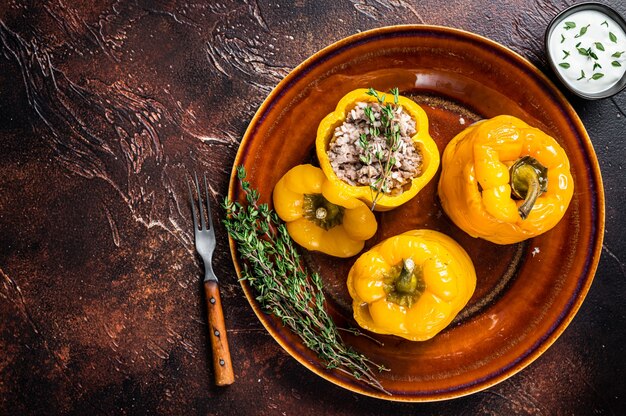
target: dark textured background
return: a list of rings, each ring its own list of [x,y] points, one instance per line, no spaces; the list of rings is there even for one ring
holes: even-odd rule
[[[224,234],[220,226],[220,249],[214,263],[221,280],[237,383],[222,390],[212,384],[199,266],[194,254],[184,178],[187,169],[210,170],[213,195],[220,200],[226,192],[231,166],[245,128],[265,96],[296,65],[316,51],[352,33],[385,25],[415,23],[446,25],[486,35],[520,53],[549,74],[543,53],[543,32],[550,18],[573,1],[455,0],[444,3],[436,0],[240,1],[2,1],[0,11],[0,414],[204,414],[231,415],[408,414],[624,414],[626,410],[626,245],[623,234],[626,212],[624,167],[626,126],[626,92],[602,101],[586,102],[570,97],[591,136],[601,166],[606,194],[606,232],[601,261],[592,288],[572,324],[548,351],[521,373],[483,392],[446,402],[419,405],[385,402],[347,392],[319,378],[288,356],[259,324],[236,281]],[[615,0],[607,2],[626,15],[626,3]]]

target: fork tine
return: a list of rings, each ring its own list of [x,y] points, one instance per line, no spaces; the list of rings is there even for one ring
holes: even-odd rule
[[[194,229],[194,232],[197,232],[198,228],[197,221],[197,212],[195,206],[196,205],[194,200],[193,193],[191,187],[190,181],[188,179],[187,182],[189,192],[190,204],[192,208],[192,217]]]
[[[204,181],[205,193],[208,211],[208,216],[207,214],[208,219],[209,227],[212,231],[213,227],[212,218],[211,205],[209,196],[207,180],[206,175],[206,173],[204,173]]]
[[[200,217],[201,229],[204,230],[206,229],[206,225],[205,216],[202,198],[199,181],[196,173],[194,170],[194,176],[196,187],[198,198],[199,211]]]

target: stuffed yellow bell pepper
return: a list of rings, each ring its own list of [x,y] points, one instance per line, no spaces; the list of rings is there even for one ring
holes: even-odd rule
[[[458,134],[447,146],[443,154],[441,175],[438,190],[443,208],[456,225],[472,236],[482,238],[498,244],[511,244],[536,236],[553,228],[563,217],[573,196],[574,184],[567,155],[555,139],[515,117],[504,115],[478,122]]]
[[[365,241],[376,233],[377,223],[374,215],[364,203],[353,197],[344,195],[327,180],[322,170],[310,164],[296,166],[288,171],[276,184],[273,193],[274,209],[282,220],[286,222],[287,230],[295,242],[309,250],[322,252],[337,257],[349,257],[357,254],[363,249]]]
[[[429,134],[427,114],[420,106],[408,98],[398,95],[397,89],[391,93],[386,94],[372,89],[357,89],[345,95],[338,103],[335,110],[324,118],[318,126],[316,141],[316,152],[320,165],[328,179],[345,193],[361,200],[377,211],[386,211],[401,205],[413,198],[434,176],[438,168],[440,160],[438,148]],[[336,129],[342,127],[360,103],[364,103],[371,109],[373,104],[380,106],[380,113],[375,114],[371,111],[367,115],[371,118],[362,120],[363,124],[371,122],[360,135],[354,149],[360,152],[359,148],[365,149],[354,162],[359,169],[364,167],[374,174],[371,184],[352,184],[341,179],[334,170],[329,157],[329,146],[336,136]],[[406,181],[398,191],[386,189],[386,182],[391,180],[389,176],[401,177],[398,171],[393,170],[403,168],[403,159],[407,153],[402,151],[399,154],[397,149],[408,146],[398,143],[398,133],[404,129],[401,122],[396,119],[399,112],[408,114],[415,124],[415,133],[411,136],[407,136],[409,144],[412,144],[421,159],[419,168],[415,176]],[[382,137],[386,138],[386,147],[381,151],[380,142],[370,146],[369,141],[374,142]]]
[[[430,339],[446,327],[467,303],[473,294],[476,284],[476,276],[473,264],[470,258],[460,245],[444,234],[430,230],[414,230],[390,238],[380,243],[359,257],[349,272],[347,284],[353,303],[354,318],[361,327],[370,331],[382,334],[392,334],[414,341],[422,341]]]

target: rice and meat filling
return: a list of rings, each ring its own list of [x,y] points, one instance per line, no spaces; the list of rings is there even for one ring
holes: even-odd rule
[[[402,193],[408,183],[421,174],[422,157],[411,138],[416,132],[416,122],[400,105],[391,106],[393,116],[387,123],[387,133],[381,122],[381,109],[381,104],[359,102],[348,114],[343,124],[335,129],[334,136],[329,145],[328,154],[332,168],[339,179],[353,186],[369,186],[386,194],[395,195]]]

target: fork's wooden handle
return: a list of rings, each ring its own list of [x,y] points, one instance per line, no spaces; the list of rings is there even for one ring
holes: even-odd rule
[[[234,381],[234,375],[228,343],[219,289],[217,282],[213,281],[206,281],[204,284],[208,313],[208,319],[213,359],[213,364],[215,375],[215,382],[217,386],[231,385]]]

